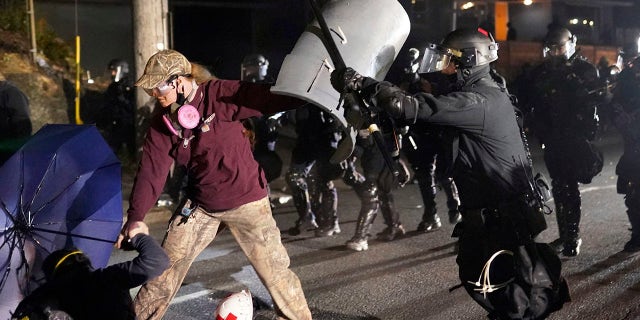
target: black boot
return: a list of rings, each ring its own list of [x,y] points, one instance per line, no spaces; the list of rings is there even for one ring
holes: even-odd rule
[[[442,225],[441,221],[437,213],[437,209],[434,204],[436,203],[430,204],[425,203],[425,208],[422,219],[417,228],[417,232],[431,232],[440,229]]]
[[[364,184],[364,189],[360,190],[357,192],[361,199],[361,209],[358,218],[354,236],[345,244],[349,249],[357,251],[363,251],[368,249],[368,242],[369,232],[374,221],[380,206],[377,194],[377,187],[373,184]]]
[[[293,201],[299,216],[294,227],[291,227],[288,231],[289,234],[294,236],[298,235],[303,231],[312,230],[318,227],[312,210],[310,197],[306,177],[303,173],[297,172],[287,172],[287,182],[290,187]]]
[[[579,226],[581,213],[580,210],[581,204],[580,193],[578,187],[578,182],[570,179],[566,179],[562,178],[552,179],[552,190],[556,207],[556,214],[560,239],[550,243],[557,251],[561,251],[564,256],[571,257],[578,255],[582,241],[579,236]]]
[[[581,203],[580,194],[576,183],[573,187],[569,188],[570,195],[565,214],[566,224],[566,237],[564,242],[563,255],[569,257],[573,257],[579,254],[582,241],[579,235],[580,228],[579,227],[581,215]]]
[[[556,205],[556,219],[558,227],[558,231],[559,237],[548,244],[554,249],[554,251],[559,254],[562,253],[564,246],[564,240],[567,237],[566,232],[566,227],[565,210],[562,204],[558,203]]]
[[[417,228],[417,231],[422,232],[426,232],[424,233],[435,231],[441,228],[442,224],[440,219],[438,215],[434,213],[434,214],[428,217],[426,215],[426,211],[424,217],[423,215],[423,219],[419,224]]]
[[[435,178],[435,157],[434,161],[424,170],[419,171],[416,175],[418,178],[419,187],[425,208],[422,219],[417,228],[417,231],[422,232],[429,232],[437,230],[441,227],[440,219],[437,214],[437,208],[435,200],[437,189]]]
[[[290,228],[288,231],[288,234],[295,236],[299,235],[301,232],[306,231],[310,231],[315,230],[319,227],[318,226],[312,213],[311,214],[301,218],[297,220],[295,226]]]
[[[382,232],[378,234],[379,238],[387,241],[391,241],[405,234],[405,230],[399,220],[399,214],[395,207],[394,198],[392,192],[384,193],[380,197],[381,202],[380,207],[381,212],[387,226],[387,228]]]
[[[627,213],[629,220],[631,224],[631,232],[632,230],[631,238],[624,246],[624,251],[629,252],[636,252],[640,251],[640,190],[635,190],[635,188],[629,191],[625,197],[625,204],[627,207]]]
[[[446,178],[441,181],[442,187],[447,197],[447,203],[449,220],[450,224],[455,224],[461,221],[462,217],[459,211],[460,201],[458,192],[457,187],[454,182],[452,178]]]
[[[392,241],[396,239],[405,235],[406,234],[406,230],[404,228],[402,224],[397,224],[389,226],[384,230],[384,231],[378,234],[379,239],[381,239],[387,241]]]
[[[315,235],[318,237],[332,236],[341,232],[338,221],[337,212],[337,204],[338,200],[337,195],[337,190],[331,180],[323,185],[325,185],[321,193],[322,197],[318,212],[318,221],[319,227],[315,231]]]
[[[356,226],[355,235],[345,244],[349,249],[357,251],[363,251],[368,250],[368,242],[369,232],[377,214],[379,207],[378,202],[376,201],[369,204],[361,210]]]

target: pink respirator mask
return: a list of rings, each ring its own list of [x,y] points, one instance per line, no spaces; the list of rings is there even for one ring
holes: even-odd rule
[[[196,108],[192,105],[186,104],[181,106],[174,112],[169,112],[163,115],[163,120],[168,129],[175,135],[181,136],[180,130],[185,129],[192,129],[198,126],[200,119],[200,115]]]

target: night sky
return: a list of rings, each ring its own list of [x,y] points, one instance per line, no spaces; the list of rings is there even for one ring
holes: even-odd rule
[[[244,54],[252,52],[251,39],[251,12],[247,10],[235,9],[201,8],[197,10],[190,8],[176,8],[174,15],[175,28],[174,32],[175,38],[174,43],[175,49],[183,53],[191,60],[205,65],[219,77],[235,79],[239,77],[240,64]]]
[[[275,76],[285,55],[291,51],[304,28],[309,21],[297,14],[298,19],[282,18],[278,15],[283,14],[284,8],[277,7],[271,8],[244,9],[240,8],[201,7],[174,7],[174,48],[183,53],[192,61],[205,65],[218,77],[229,79],[240,79],[240,65],[244,56],[251,53],[261,53],[270,60],[270,73]]]

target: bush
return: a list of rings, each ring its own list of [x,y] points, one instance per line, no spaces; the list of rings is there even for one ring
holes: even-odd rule
[[[71,57],[72,53],[70,46],[60,39],[50,25],[44,19],[40,19],[37,24],[37,34],[36,36],[38,48],[43,52],[45,56],[55,64],[60,65],[66,65],[67,58]]]
[[[3,29],[7,31],[18,32],[27,35],[27,14],[25,8],[25,4],[23,0],[0,0],[0,29]]]
[[[66,59],[73,58],[71,47],[59,38],[51,26],[43,19],[39,19],[36,25],[36,41],[38,48],[44,55],[55,64],[65,66],[68,64]],[[24,0],[0,0],[0,29],[21,34],[28,39],[30,36],[28,30],[28,17]]]

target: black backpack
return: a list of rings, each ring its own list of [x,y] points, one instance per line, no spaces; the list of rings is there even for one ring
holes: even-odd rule
[[[459,237],[459,251],[456,261],[458,265],[461,284],[475,301],[488,311],[490,319],[544,319],[551,313],[562,308],[563,304],[570,300],[568,286],[561,274],[561,262],[554,250],[547,243],[538,243],[526,236],[530,231],[526,224],[523,210],[529,210],[523,201],[519,204],[492,210],[487,209],[465,212],[464,220],[456,226],[455,234]]]
[[[36,291],[22,300],[15,311],[12,315],[11,319],[24,320],[22,319],[37,320],[74,320],[68,313],[59,309],[59,304],[57,300],[50,291],[44,290]]]

